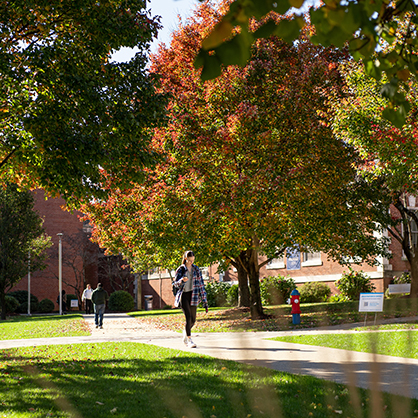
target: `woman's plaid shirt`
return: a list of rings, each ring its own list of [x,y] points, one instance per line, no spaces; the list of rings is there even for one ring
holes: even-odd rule
[[[199,268],[194,264],[192,266],[193,271],[192,273],[193,281],[193,285],[191,303],[192,306],[197,306],[201,302],[204,307],[208,306],[207,305],[207,297],[206,293],[203,279],[202,274]],[[175,275],[174,284],[179,290],[176,295],[174,307],[179,307],[184,286],[184,284],[181,280],[186,274],[187,267],[183,263],[177,270]]]

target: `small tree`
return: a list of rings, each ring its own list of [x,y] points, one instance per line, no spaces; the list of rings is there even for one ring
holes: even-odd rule
[[[27,274],[28,270],[32,272],[40,269],[45,268],[46,249],[51,246],[50,237],[46,237],[42,224],[42,220],[36,211],[34,211],[34,200],[30,192],[26,190],[20,190],[16,184],[12,184],[6,183],[0,190],[0,293],[1,315],[2,320],[6,319],[6,302],[5,297],[7,292],[23,277]],[[28,262],[30,253],[30,263]]]
[[[121,255],[105,255],[100,258],[99,269],[99,281],[103,283],[104,282],[109,281],[112,288],[115,291],[121,290],[128,291],[135,281],[135,277],[130,266],[126,262]]]
[[[375,290],[375,286],[370,282],[370,278],[362,271],[355,271],[349,268],[349,272],[344,272],[341,278],[336,283],[336,288],[340,291],[342,295],[347,297],[351,300],[358,300],[360,296],[360,293],[367,293],[371,292]]]
[[[80,230],[79,232],[71,235],[63,235],[63,256],[62,260],[63,266],[67,266],[73,273],[72,278],[63,277],[62,280],[65,285],[72,288],[81,306],[81,296],[87,282],[86,279],[86,268],[91,265],[97,262],[97,255],[99,251],[98,245],[93,243],[89,240],[89,236],[84,231]],[[51,251],[50,258],[57,258],[58,256],[56,251]],[[58,276],[55,273],[55,276],[58,280]]]

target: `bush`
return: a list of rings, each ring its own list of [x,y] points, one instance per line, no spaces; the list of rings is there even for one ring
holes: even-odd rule
[[[404,272],[398,277],[394,276],[392,280],[392,283],[395,284],[404,284],[411,283],[410,273],[408,272]]]
[[[278,276],[276,277],[270,276],[260,280],[260,286],[261,300],[263,305],[280,305],[285,303],[290,296],[291,291],[297,288],[293,279],[289,277]]]
[[[38,307],[38,311],[41,313],[50,313],[54,311],[55,305],[51,300],[46,298],[40,301]]]
[[[338,294],[334,295],[329,298],[329,302],[335,303],[344,302],[348,302],[349,300],[350,299],[346,296],[341,295],[343,294]]]
[[[208,282],[205,286],[206,291],[207,295],[208,305],[210,307],[222,307],[227,306],[227,296],[228,292],[231,287],[230,283],[225,282],[221,282],[211,281],[213,282]]]
[[[236,284],[234,284],[228,289],[227,294],[226,301],[228,306],[235,307],[238,305],[238,300],[239,286]]]
[[[370,282],[370,278],[362,271],[353,271],[350,267],[348,273],[344,272],[341,278],[336,282],[336,286],[343,296],[345,296],[350,300],[359,300],[360,296],[360,293],[369,293],[375,291],[375,286]]]
[[[131,311],[134,307],[135,304],[134,299],[127,291],[120,290],[113,292],[110,296],[108,306],[110,311],[126,312]]]
[[[324,283],[318,282],[308,282],[297,288],[300,293],[300,297],[301,303],[312,303],[323,302],[327,301],[331,294],[331,290],[329,286]]]
[[[17,299],[19,303],[19,305],[17,309],[16,308],[16,312],[21,313],[27,313],[28,309],[28,291],[24,290],[19,290],[17,291],[9,292],[8,295],[13,297]],[[39,302],[38,298],[32,294],[31,293],[30,298],[31,312],[37,311]]]
[[[409,272],[404,272],[398,277],[394,276],[391,281],[391,284],[406,284],[411,283],[411,280]],[[390,294],[389,292],[389,288],[387,288],[385,292],[385,298],[390,299],[403,297],[409,294],[410,293]]]
[[[8,314],[15,313],[19,306],[19,302],[15,297],[8,295],[5,296],[6,309],[6,313],[10,313]],[[1,308],[0,306],[0,310],[1,312]]]

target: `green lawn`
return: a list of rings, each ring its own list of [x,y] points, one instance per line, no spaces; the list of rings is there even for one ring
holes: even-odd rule
[[[0,350],[0,416],[12,418],[65,417],[119,417],[134,418],[184,417],[195,418],[235,417],[239,418],[272,417],[298,418],[303,417],[364,417],[407,418],[415,416],[418,410],[418,401],[385,394],[376,398],[368,391],[348,388],[344,386],[305,376],[299,376],[212,358],[193,353],[171,350],[150,345],[134,343],[83,344]]]
[[[15,316],[5,321],[0,321],[0,340],[39,338],[82,336],[90,335],[89,329],[81,314],[71,314],[69,315],[33,316],[29,317],[25,316]]]
[[[418,355],[417,351],[418,345],[418,331],[414,330],[396,330],[398,331],[362,332],[351,334],[329,334],[313,335],[291,336],[273,338],[273,340],[294,343],[328,347],[363,352],[372,353],[418,359]]]
[[[318,417],[410,418],[418,416],[418,401],[387,394],[378,394],[305,376],[293,375],[203,356],[195,352],[176,351],[149,345],[122,342],[118,343],[93,343],[0,350],[0,418],[53,417],[96,417],[171,417],[204,418],[235,417],[239,418],[268,417]],[[0,339],[8,339],[78,335],[90,335],[81,314],[61,316],[15,317],[10,320],[0,322]],[[382,353],[410,357],[418,343],[416,332],[398,330],[409,325],[386,325],[384,329],[395,328],[397,332],[357,333],[350,335],[321,335],[323,345],[334,343],[339,348],[370,350],[370,346]],[[245,311],[212,310],[207,317],[201,310],[199,314],[207,321],[213,320],[220,329],[234,329],[251,324]],[[173,326],[183,320],[180,312],[162,311],[156,315],[132,313],[135,317],[148,318]],[[302,337],[294,337],[293,342],[302,343]],[[255,328],[260,327],[263,321],[258,321]]]

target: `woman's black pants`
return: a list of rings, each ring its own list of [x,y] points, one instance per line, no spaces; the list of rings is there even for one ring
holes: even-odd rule
[[[183,312],[185,316],[186,322],[185,326],[186,334],[189,338],[191,335],[191,330],[194,325],[196,320],[197,306],[191,306],[192,292],[193,291],[188,291],[190,292],[183,292],[181,299],[181,305]]]

